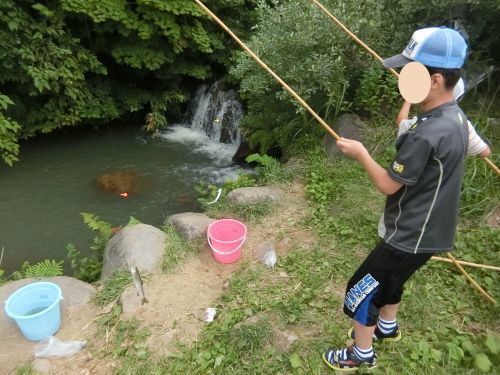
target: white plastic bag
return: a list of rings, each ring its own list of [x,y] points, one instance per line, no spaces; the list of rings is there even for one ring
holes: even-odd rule
[[[204,321],[208,323],[209,323],[213,322],[217,312],[216,309],[217,308],[208,307],[210,308],[207,308],[205,313],[205,317]]]
[[[269,267],[273,268],[275,265],[277,261],[277,255],[275,250],[274,245],[271,241],[266,241],[257,245],[256,252],[257,256],[263,263]]]
[[[57,337],[53,336],[49,336],[38,343],[34,348],[33,353],[35,358],[65,357],[70,356],[79,352],[86,346],[86,341],[60,341]]]

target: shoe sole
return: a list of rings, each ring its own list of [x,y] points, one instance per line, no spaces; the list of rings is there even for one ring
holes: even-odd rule
[[[322,356],[322,358],[325,364],[330,368],[335,371],[347,373],[353,373],[358,371],[359,369],[360,371],[360,367],[352,368],[343,368],[332,365],[326,358],[325,353],[323,353]],[[377,367],[377,364],[373,365],[375,366],[369,366],[365,368],[369,371]]]
[[[398,335],[395,337],[388,338],[378,339],[374,337],[373,341],[376,342],[399,342],[402,338],[401,332],[399,331],[398,330]],[[349,339],[354,340],[355,340],[353,336],[354,332],[354,329],[355,328],[351,327],[348,332],[347,335]]]

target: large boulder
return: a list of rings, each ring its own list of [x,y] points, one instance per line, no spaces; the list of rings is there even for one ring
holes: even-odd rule
[[[122,269],[129,269],[133,266],[137,266],[140,271],[146,272],[153,272],[160,269],[163,256],[166,244],[166,234],[158,228],[145,224],[136,224],[138,225],[128,226],[122,229],[115,235],[111,239],[108,243],[105,250],[103,260],[103,266],[101,276],[101,280],[108,278],[115,270]]]
[[[59,276],[57,277],[43,278],[39,279],[33,278],[28,278],[10,282],[0,287],[0,301],[5,301],[13,292],[22,287],[29,284],[40,281],[47,281],[52,282],[60,286],[63,298],[60,305],[62,311],[67,310],[73,307],[79,307],[88,304],[93,296],[96,292],[96,288],[93,286],[77,279],[65,276]],[[18,329],[14,321],[4,313],[0,313],[0,331],[3,334],[18,334]]]
[[[172,215],[168,217],[165,221],[166,224],[172,225],[181,236],[186,239],[190,241],[196,239],[205,238],[207,229],[210,224],[216,220],[211,218],[206,215],[199,213],[186,212]]]
[[[277,203],[281,201],[283,197],[283,193],[280,189],[269,187],[246,187],[233,190],[229,193],[227,197],[229,201],[235,204],[245,205],[249,205],[263,203]]]
[[[338,117],[333,126],[333,128],[339,136],[349,139],[353,139],[359,141],[363,143],[366,126],[362,120],[358,116],[354,114],[345,114],[339,117]],[[336,145],[336,141],[330,134],[326,134],[324,139],[325,149],[328,155],[333,157],[342,155],[341,151],[340,151]]]

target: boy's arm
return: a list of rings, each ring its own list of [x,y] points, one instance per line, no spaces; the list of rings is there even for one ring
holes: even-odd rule
[[[489,146],[485,143],[477,133],[474,128],[470,121],[468,121],[469,142],[467,152],[468,155],[477,155],[481,157],[488,157],[491,153]]]
[[[409,112],[411,107],[411,103],[405,101],[402,106],[398,115],[396,119],[396,124],[399,128],[401,121],[408,119],[409,116]]]
[[[358,160],[365,170],[380,192],[386,195],[391,195],[398,191],[401,188],[402,184],[393,179],[384,168],[377,163],[371,156],[362,143],[354,140],[346,139],[342,138],[341,140],[337,141],[337,145],[345,155],[354,159]]]

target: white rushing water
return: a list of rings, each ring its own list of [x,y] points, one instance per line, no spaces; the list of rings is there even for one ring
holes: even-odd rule
[[[189,148],[191,152],[205,155],[215,162],[211,167],[200,167],[196,172],[210,181],[219,183],[228,178],[236,178],[241,169],[233,163],[232,159],[241,144],[241,137],[239,129],[239,123],[243,115],[243,109],[234,90],[225,90],[222,83],[218,81],[211,86],[203,85],[198,89],[182,123],[173,125],[159,135],[163,139],[185,145]]]
[[[193,146],[193,151],[206,154],[222,165],[230,163],[241,142],[241,137],[239,129],[239,123],[243,115],[243,109],[234,90],[225,90],[219,80],[211,86],[204,85],[199,88],[186,114],[182,124],[176,124],[160,135],[164,139]]]

